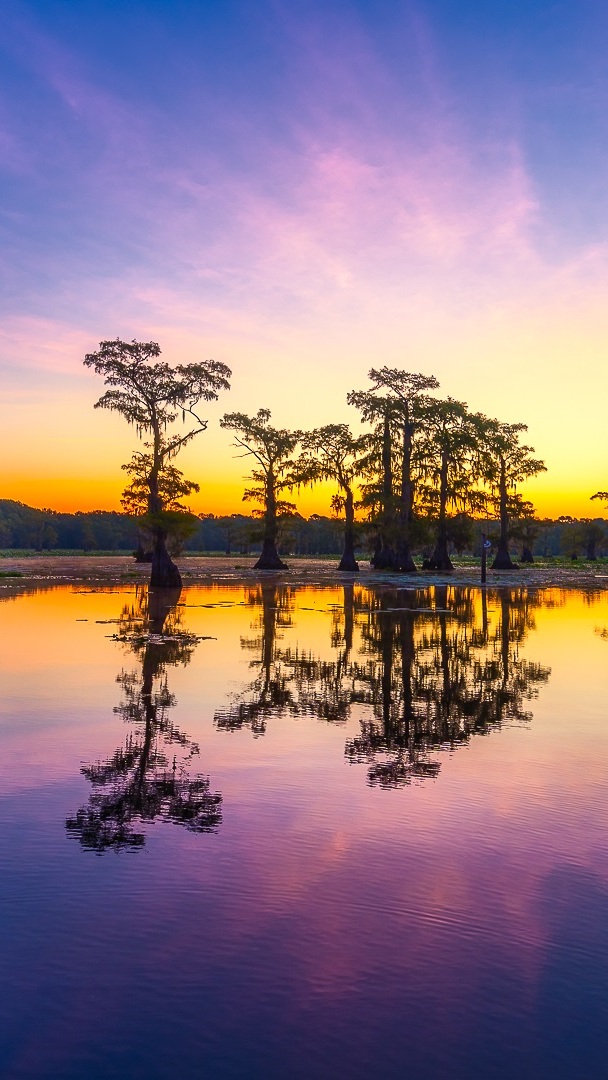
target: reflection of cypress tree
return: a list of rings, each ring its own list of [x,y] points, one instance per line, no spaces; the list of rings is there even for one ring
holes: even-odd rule
[[[382,593],[379,607],[370,610],[370,617],[363,629],[367,662],[358,673],[358,683],[363,689],[358,698],[372,709],[372,718],[361,720],[361,735],[347,741],[345,751],[347,759],[353,763],[366,761],[370,765],[368,776],[370,784],[391,788],[407,783],[415,777],[420,779],[436,776],[440,765],[427,759],[419,741],[420,719],[415,706],[414,679],[417,653],[414,634],[417,612],[424,603],[425,595],[421,589]]]
[[[550,670],[519,658],[518,645],[533,624],[533,603],[525,591],[511,590],[500,597],[500,618],[488,642],[487,608],[483,603],[481,628],[476,623],[471,589],[436,589],[436,614],[418,611],[415,592],[384,594],[384,614],[376,619],[367,637],[368,647],[375,655],[367,670],[368,698],[374,717],[363,722],[360,736],[347,742],[346,755],[351,762],[369,762],[369,783],[390,786],[405,783],[413,778],[437,774],[440,765],[424,758],[432,748],[453,748],[467,741],[475,733],[483,734],[507,721],[527,721],[530,717],[523,704],[537,693],[539,684],[547,681]],[[398,613],[389,609],[406,608]]]
[[[292,625],[293,591],[290,587],[271,581],[265,581],[248,591],[247,602],[251,607],[261,609],[254,628],[259,631],[254,638],[241,638],[241,647],[259,653],[260,659],[252,660],[250,666],[258,671],[256,676],[243,694],[239,695],[227,709],[218,710],[215,715],[215,722],[220,730],[237,730],[243,727],[250,727],[254,735],[262,735],[266,729],[266,717],[289,706],[291,702],[290,690],[276,649],[277,629]]]
[[[346,760],[368,764],[370,784],[390,787],[437,775],[441,766],[429,753],[439,748],[453,748],[504,723],[530,719],[523,705],[549,677],[549,670],[519,657],[519,645],[533,625],[533,608],[553,600],[514,589],[492,596],[494,619],[490,619],[486,593],[482,591],[480,611],[474,602],[478,591],[466,588],[367,591],[345,584],[343,606],[332,613],[331,641],[336,656],[326,661],[298,647],[280,647],[279,628],[292,624],[294,589],[268,581],[249,594],[249,603],[261,609],[256,623],[259,633],[241,644],[259,654],[251,666],[258,669],[256,677],[228,708],[215,713],[218,728],[227,730],[249,727],[256,736],[264,733],[270,715],[310,715],[332,722],[347,722],[355,703],[365,707],[359,735],[346,741]],[[353,643],[355,627],[360,631],[362,645],[356,652]]]
[[[268,717],[286,712],[293,716],[313,715],[330,722],[343,722],[347,719],[351,705],[356,696],[350,653],[352,648],[355,604],[353,584],[343,585],[344,609],[333,613],[332,642],[338,653],[336,660],[321,660],[309,651],[279,647],[280,629],[293,625],[294,588],[272,582],[265,582],[248,593],[248,604],[261,609],[255,625],[259,632],[255,637],[241,639],[242,648],[256,652],[260,657],[252,661],[250,666],[258,671],[255,679],[227,707],[216,712],[215,722],[219,730],[237,730],[248,726],[255,736],[264,735]]]
[[[137,605],[123,609],[117,636],[141,661],[141,673],[122,671],[117,679],[123,690],[123,700],[115,711],[133,726],[123,747],[118,748],[110,759],[83,768],[82,773],[91,782],[93,790],[87,806],[66,822],[67,833],[79,839],[83,847],[100,853],[108,849],[134,849],[145,845],[144,823],[158,819],[179,824],[194,832],[215,832],[221,821],[221,795],[210,792],[208,778],[189,775],[192,758],[199,753],[198,746],[176,727],[167,712],[176,703],[168,687],[166,667],[190,662],[197,638],[183,631],[177,605],[180,589],[139,591]]]

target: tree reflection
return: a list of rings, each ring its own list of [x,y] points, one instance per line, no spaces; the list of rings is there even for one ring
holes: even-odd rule
[[[363,677],[367,689],[364,698],[372,714],[361,721],[361,734],[346,743],[346,757],[353,762],[368,762],[368,782],[389,788],[420,778],[437,775],[440,763],[428,757],[431,749],[452,749],[468,741],[473,734],[485,734],[507,722],[527,722],[532,718],[524,703],[537,695],[539,686],[547,682],[551,670],[520,657],[519,646],[533,623],[533,609],[541,601],[540,595],[534,600],[525,590],[509,589],[496,598],[496,619],[489,623],[486,592],[482,592],[477,606],[473,590],[444,587],[435,591],[435,612],[422,609],[423,596],[409,590],[382,594],[381,605],[364,628],[364,638],[370,659]]]
[[[256,673],[245,694],[238,696],[228,708],[215,712],[215,723],[220,730],[237,730],[245,726],[249,727],[255,736],[265,734],[267,717],[292,704],[287,678],[282,667],[280,654],[277,650],[277,641],[280,637],[281,629],[291,625],[294,602],[294,590],[288,586],[271,581],[265,581],[246,591],[246,605],[259,612],[252,627],[256,631],[255,636],[241,639],[241,647],[257,654],[249,665]]]
[[[525,723],[532,717],[525,705],[548,679],[551,671],[520,656],[520,646],[534,623],[534,611],[540,604],[555,603],[550,597],[516,588],[490,594],[465,587],[365,590],[351,584],[344,585],[342,606],[333,610],[331,635],[334,657],[324,660],[310,651],[284,644],[281,630],[292,624],[295,601],[294,589],[271,581],[250,592],[249,603],[258,610],[255,637],[242,639],[242,647],[257,652],[251,666],[257,669],[256,677],[226,709],[216,712],[215,721],[221,730],[249,727],[255,735],[262,735],[272,714],[311,715],[336,724],[358,718],[361,731],[346,741],[345,753],[348,762],[368,764],[368,783],[389,788],[438,775],[440,765],[434,750],[456,748],[476,734],[484,734],[506,723]]]
[[[267,581],[248,591],[247,603],[257,611],[253,627],[256,632],[253,637],[241,638],[241,647],[256,654],[249,666],[256,671],[255,677],[225,708],[215,711],[215,723],[219,730],[232,731],[248,727],[256,737],[265,734],[268,717],[286,712],[293,716],[314,715],[329,721],[346,721],[355,690],[350,677],[354,614],[353,585],[344,585],[344,639],[340,634],[338,617],[334,613],[332,625],[332,640],[337,650],[337,658],[323,661],[310,650],[282,645],[283,631],[293,625],[296,589],[279,582]]]
[[[208,778],[190,773],[193,760],[199,753],[199,747],[174,724],[169,712],[177,702],[168,687],[167,667],[189,664],[198,638],[184,631],[177,605],[181,589],[150,590],[144,588],[136,590],[136,602],[123,608],[116,637],[139,661],[139,670],[122,670],[116,678],[122,690],[122,700],[115,710],[131,727],[124,744],[106,761],[84,766],[81,771],[93,788],[87,805],[66,821],[67,834],[78,839],[84,848],[100,853],[107,850],[138,849],[145,844],[144,824],[157,819],[181,825],[191,831],[202,833],[216,831],[221,822],[221,795],[210,791]]]

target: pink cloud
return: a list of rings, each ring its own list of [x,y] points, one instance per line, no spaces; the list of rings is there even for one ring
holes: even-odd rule
[[[6,317],[0,325],[0,362],[8,368],[28,369],[58,374],[81,375],[80,366],[85,353],[94,347],[90,334],[67,323],[45,318],[38,318],[31,316]]]

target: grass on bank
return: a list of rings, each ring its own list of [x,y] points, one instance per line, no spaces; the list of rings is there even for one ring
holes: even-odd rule
[[[27,559],[34,558],[132,558],[133,554],[131,549],[89,551],[69,549],[54,549],[41,551],[33,549],[12,549],[0,549],[0,559],[11,558]],[[580,570],[586,571],[608,567],[608,556],[599,557],[595,560],[587,560],[581,557],[573,561],[569,556],[545,556],[535,555],[533,564],[519,562],[515,554],[511,555],[521,570],[532,571],[536,568],[541,569],[567,569],[573,572]],[[257,559],[259,553],[253,552],[249,554],[220,551],[187,551],[178,556],[178,561],[183,563],[193,558],[208,558],[232,560],[237,559]],[[339,562],[339,554],[296,554],[285,552],[284,557],[294,561],[316,561]],[[451,558],[455,566],[465,569],[480,567],[480,556],[465,555],[459,556],[452,554]],[[0,571],[0,577],[9,577],[22,576],[21,571],[12,570]],[[369,563],[369,553],[359,553],[358,558],[362,565]],[[488,569],[491,569],[492,553],[488,561]],[[416,557],[420,569],[421,556]]]

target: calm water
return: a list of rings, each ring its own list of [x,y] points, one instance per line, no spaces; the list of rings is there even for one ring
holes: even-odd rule
[[[608,716],[608,594],[440,589],[297,588],[269,581],[258,587],[191,588],[168,598],[135,590],[65,587],[28,593],[0,602],[2,693],[0,716],[2,928],[0,1007],[0,1076],[8,1078],[323,1078],[605,1078],[608,1074]]]

